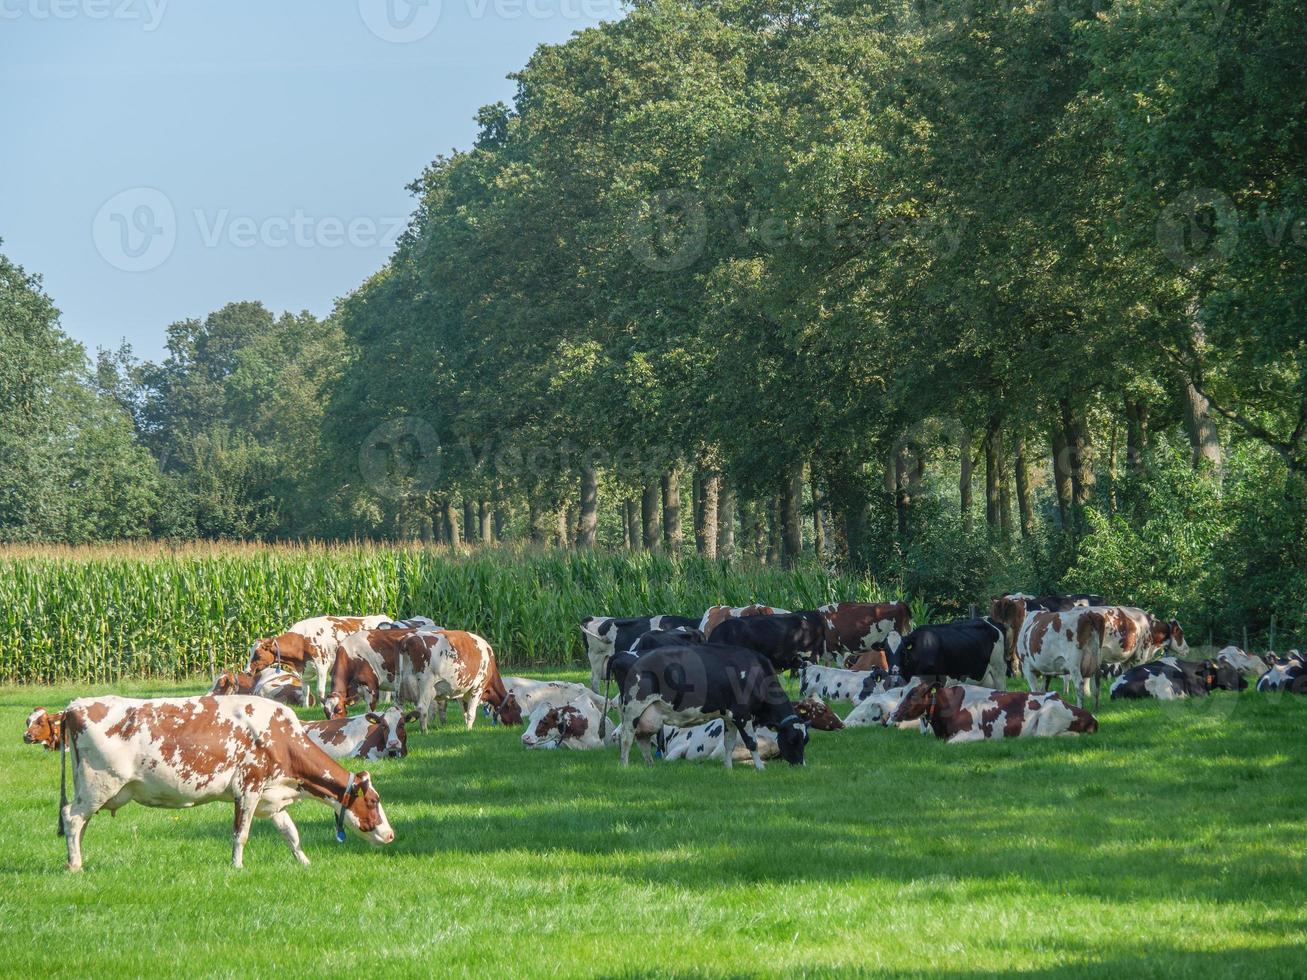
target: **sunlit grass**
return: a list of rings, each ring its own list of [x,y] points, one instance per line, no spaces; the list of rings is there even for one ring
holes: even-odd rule
[[[514,729],[443,730],[411,737],[409,760],[370,764],[400,838],[390,848],[334,844],[329,810],[307,801],[292,808],[314,865],[300,870],[271,826],[257,821],[242,873],[229,870],[231,808],[219,803],[188,812],[132,808],[91,821],[83,876],[63,873],[63,842],[54,835],[59,758],[20,744],[21,721],[33,704],[59,705],[81,690],[0,688],[0,780],[5,886],[0,895],[9,973],[176,974],[335,973],[348,963],[398,975],[770,975],[834,972],[977,975],[1013,972],[1107,976],[1301,976],[1307,947],[1307,698],[1221,695],[1204,704],[1104,704],[1096,737],[948,746],[909,732],[864,729],[814,735],[805,769],[772,763],[764,773],[686,762],[620,771],[615,753],[527,752]],[[175,692],[169,683],[130,690]]]

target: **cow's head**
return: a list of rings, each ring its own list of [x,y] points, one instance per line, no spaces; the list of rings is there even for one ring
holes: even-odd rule
[[[781,758],[792,765],[804,765],[804,751],[809,738],[806,724],[797,713],[787,716],[780,724],[777,731],[777,743]]]
[[[585,736],[589,727],[589,722],[582,711],[572,705],[560,707],[551,707],[543,713],[533,725],[529,725],[521,738],[522,744],[529,748],[552,748],[562,744],[567,738],[579,739]]]
[[[223,671],[216,679],[209,693],[216,695],[229,695],[237,693],[237,684],[235,675],[230,671]]]
[[[395,834],[386,817],[379,795],[373,787],[370,774],[365,770],[351,776],[340,801],[341,807],[338,814],[338,823],[348,824],[355,832],[377,845],[387,844],[395,840]]]
[[[1014,674],[1019,672],[1020,666],[1015,654],[1017,638],[1027,613],[1027,598],[1022,595],[1006,595],[991,600],[989,618],[1004,631],[1005,657],[1010,671]]]
[[[1204,683],[1208,690],[1224,690],[1237,691],[1248,688],[1248,682],[1237,668],[1230,663],[1220,660],[1208,660],[1202,664]]]
[[[347,702],[345,697],[338,693],[334,692],[323,698],[322,706],[326,720],[333,720],[346,717],[347,713]]]
[[[581,621],[580,626],[587,656],[592,667],[591,686],[597,691],[602,681],[603,667],[607,659],[615,652],[616,638],[618,628],[615,620],[610,617],[589,617]]]
[[[48,751],[60,748],[62,713],[50,714],[42,707],[36,707],[27,718],[23,741],[27,744],[42,744]]]
[[[933,701],[929,684],[919,681],[905,690],[901,699],[893,710],[889,714],[885,722],[888,726],[899,725],[917,720],[923,716]]]
[[[418,720],[419,714],[415,710],[404,714],[398,706],[392,705],[383,713],[369,712],[364,716],[371,724],[384,726],[384,755],[389,758],[404,758],[407,754],[406,724]]]
[[[285,664],[301,672],[313,652],[310,642],[304,637],[296,633],[283,633],[276,637],[259,639],[253,644],[250,651],[250,659],[246,669],[250,674],[255,674],[269,666]]]
[[[491,709],[492,717],[500,724],[514,726],[523,723],[524,717],[520,704],[515,693],[510,692],[497,708]]]
[[[812,696],[803,699],[795,704],[795,713],[805,723],[813,729],[824,731],[838,731],[845,727],[843,722],[827,704],[818,697]]]
[[[1184,633],[1177,620],[1173,618],[1167,623],[1150,616],[1151,641],[1154,648],[1167,648],[1180,657],[1188,656],[1189,648]]]

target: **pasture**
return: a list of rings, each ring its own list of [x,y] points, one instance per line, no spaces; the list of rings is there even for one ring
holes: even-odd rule
[[[208,685],[138,682],[96,688],[0,687],[0,838],[4,843],[0,917],[6,937],[6,974],[175,974],[323,974],[347,968],[403,975],[723,976],[845,973],[974,976],[1006,972],[1100,976],[1301,976],[1307,947],[1307,698],[1224,693],[1196,703],[1103,703],[1097,736],[948,746],[912,732],[865,729],[813,734],[805,769],[772,762],[764,773],[706,762],[618,769],[616,752],[528,752],[519,745],[520,729],[492,728],[483,717],[470,734],[449,726],[424,736],[412,731],[409,759],[369,765],[399,839],[387,849],[333,841],[331,812],[310,801],[291,807],[314,865],[301,870],[268,822],[256,820],[242,872],[229,868],[232,807],[220,803],[188,811],[154,811],[135,806],[93,819],[85,838],[86,872],[64,873],[64,842],[55,836],[60,759],[19,741],[26,712],[89,693],[176,694]]]

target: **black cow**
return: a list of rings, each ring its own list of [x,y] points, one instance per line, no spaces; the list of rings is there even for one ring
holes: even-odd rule
[[[1004,630],[989,618],[957,620],[947,624],[921,626],[904,638],[889,654],[891,680],[896,684],[913,677],[971,679],[993,689],[1006,690],[1006,675]]]
[[[1249,684],[1232,665],[1213,660],[1200,662],[1184,661],[1168,657],[1161,660],[1132,667],[1113,682],[1110,688],[1111,699],[1154,697],[1161,700],[1172,700],[1188,697],[1205,697],[1213,690],[1242,690]]]
[[[785,614],[728,619],[713,629],[708,638],[709,644],[742,647],[765,655],[777,671],[795,670],[805,662],[819,663],[826,651],[826,626],[820,613],[812,611]]]
[[[764,768],[752,730],[754,724],[775,729],[781,757],[793,765],[803,765],[808,730],[781,685],[769,660],[755,651],[738,647],[686,645],[662,648],[641,656],[631,669],[622,696],[621,765],[628,766],[631,743],[639,741],[646,764],[653,766],[652,740],[664,724],[685,728],[721,718],[730,722],[724,732],[725,766],[731,769],[736,733],[752,753],[756,768]]]
[[[630,669],[642,655],[657,649],[673,646],[700,645],[706,642],[704,634],[696,628],[677,627],[673,629],[656,629],[648,631],[639,637],[630,649],[616,653],[608,659],[604,677],[605,690],[610,679],[616,681],[618,693],[625,690],[627,677]]]

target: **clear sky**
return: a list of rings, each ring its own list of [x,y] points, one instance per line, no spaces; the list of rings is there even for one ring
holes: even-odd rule
[[[507,74],[522,66],[536,47],[622,13],[618,0],[145,0],[0,0],[0,251],[43,279],[69,333],[93,350],[128,339],[140,357],[159,357],[170,321],[201,316],[231,300],[258,299],[276,311],[306,309],[321,314],[383,264],[413,202],[405,188],[436,155],[471,145],[476,108],[514,95]]]

